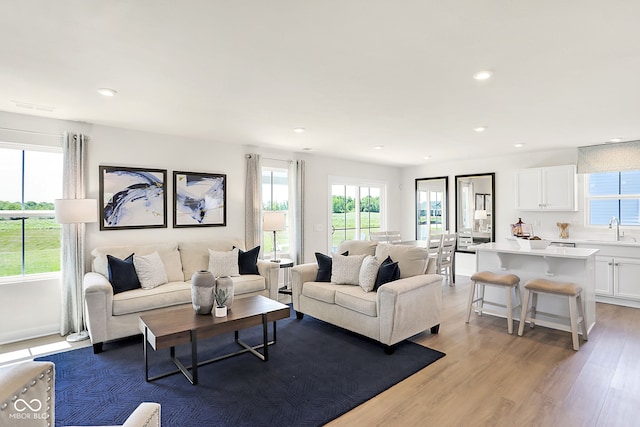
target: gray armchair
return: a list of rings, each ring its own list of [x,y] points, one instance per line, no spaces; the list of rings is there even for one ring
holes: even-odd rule
[[[26,361],[21,363],[0,368],[0,427],[45,427],[54,425],[55,415],[54,393],[55,389],[55,365],[51,362]],[[143,402],[136,409],[126,420],[122,427],[159,427],[161,423],[161,407],[159,403]]]
[[[54,364],[50,362],[41,362],[29,361],[0,368],[0,427],[36,427],[53,425],[54,417],[54,391],[55,371]]]

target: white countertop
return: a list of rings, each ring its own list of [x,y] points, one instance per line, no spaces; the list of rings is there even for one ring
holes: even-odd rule
[[[590,244],[595,246],[599,246],[603,245],[608,246],[621,246],[636,247],[640,247],[640,242],[635,241],[631,240],[622,240],[618,241],[612,240],[586,239],[570,239],[550,238],[545,238],[545,240],[550,240],[553,242],[560,242],[575,243],[583,245],[587,245]]]
[[[550,257],[567,258],[584,259],[594,255],[599,251],[598,249],[588,248],[580,248],[562,247],[550,246],[544,249],[525,249],[511,243],[487,243],[468,247],[469,250],[522,255],[535,256]]]

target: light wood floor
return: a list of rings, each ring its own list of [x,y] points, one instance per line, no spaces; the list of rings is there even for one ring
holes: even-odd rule
[[[523,338],[517,336],[518,322],[514,323],[514,336],[507,333],[505,319],[487,315],[480,317],[473,313],[469,324],[465,324],[465,313],[470,283],[468,278],[460,277],[455,287],[444,287],[442,322],[439,335],[425,333],[416,337],[414,341],[446,353],[445,357],[329,424],[333,427],[344,426],[552,426],[640,426],[640,310],[606,304],[597,304],[597,323],[590,334],[588,342],[580,341],[580,351],[572,351],[570,333],[537,326],[534,330],[526,326]]]
[[[605,304],[597,304],[597,323],[585,344],[582,340],[579,352],[572,351],[570,334],[541,327],[532,330],[526,327],[524,337],[506,333],[506,320],[488,315],[481,317],[473,314],[470,324],[464,323],[469,287],[468,277],[458,277],[456,287],[444,287],[442,322],[439,335],[421,334],[414,339],[418,343],[445,352],[446,356],[428,367],[330,423],[329,427],[348,426],[400,426],[404,427],[423,426],[640,426],[640,310]],[[61,341],[59,335],[0,347],[0,355]],[[89,345],[88,340],[73,346]]]

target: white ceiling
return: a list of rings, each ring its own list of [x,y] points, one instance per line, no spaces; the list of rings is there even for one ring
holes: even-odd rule
[[[307,147],[318,153],[398,166],[526,151],[534,151],[598,144],[619,136],[625,140],[640,140],[640,0],[597,0],[305,0],[106,0],[1,0],[0,9],[0,110],[225,142],[299,151]],[[471,79],[474,72],[485,69],[494,70],[493,79],[482,82]],[[117,89],[117,97],[105,98],[95,92],[100,86]],[[17,107],[15,101],[55,108],[51,111]],[[478,134],[472,128],[485,124],[489,130]],[[297,127],[307,128],[301,135],[292,131]],[[514,143],[527,144],[517,150]]]

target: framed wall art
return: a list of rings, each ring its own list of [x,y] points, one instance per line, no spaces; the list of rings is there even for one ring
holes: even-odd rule
[[[173,171],[174,202],[173,221],[173,227],[226,226],[226,174],[219,174]]]
[[[99,166],[100,230],[130,229],[145,228],[167,228],[166,170],[158,169],[122,167],[114,166]]]

